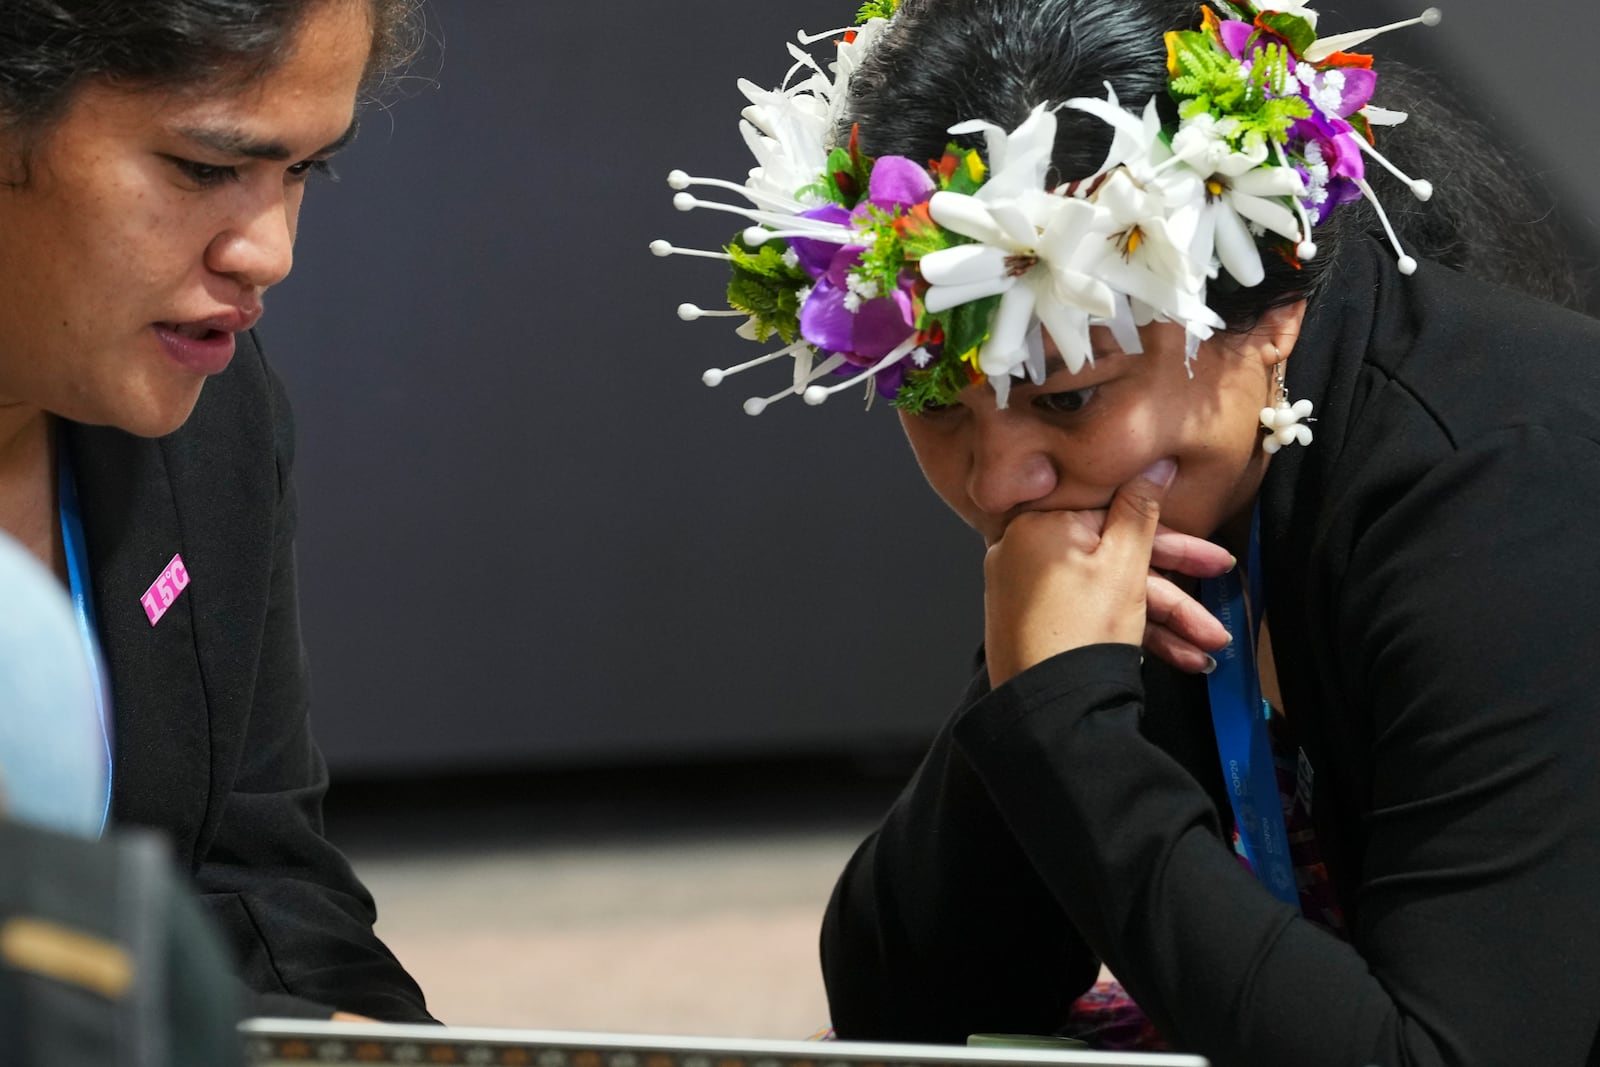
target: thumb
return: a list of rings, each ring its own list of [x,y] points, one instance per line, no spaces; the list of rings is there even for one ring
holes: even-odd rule
[[[1160,516],[1162,503],[1176,472],[1176,461],[1165,456],[1119,487],[1109,506],[1101,543],[1115,554],[1127,557],[1127,561],[1147,566]]]

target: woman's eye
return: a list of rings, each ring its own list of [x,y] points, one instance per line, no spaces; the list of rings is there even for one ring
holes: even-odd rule
[[[208,164],[171,156],[171,162],[187,178],[201,188],[211,188],[228,182],[237,180],[239,176],[237,168],[232,166]]]
[[[311,177],[323,177],[333,181],[338,181],[338,176],[328,161],[321,159],[310,159],[291,165],[287,170],[291,179],[303,181]]]
[[[1055,414],[1069,414],[1079,412],[1091,401],[1099,386],[1091,386],[1075,390],[1048,393],[1034,397],[1032,403],[1038,409]]]

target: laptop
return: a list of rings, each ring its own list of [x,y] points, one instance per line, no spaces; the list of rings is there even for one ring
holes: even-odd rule
[[[239,1026],[246,1043],[246,1062],[253,1067],[306,1067],[310,1065],[459,1065],[463,1067],[1207,1067],[1208,1061],[1196,1055],[1145,1054],[1023,1047],[973,1047],[829,1041],[773,1040],[408,1025],[317,1022],[304,1020],[252,1019]]]

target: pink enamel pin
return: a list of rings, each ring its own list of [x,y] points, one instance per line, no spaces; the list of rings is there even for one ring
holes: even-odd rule
[[[190,582],[190,578],[180,555],[175,555],[161,574],[140,598],[141,603],[152,626],[156,625]]]

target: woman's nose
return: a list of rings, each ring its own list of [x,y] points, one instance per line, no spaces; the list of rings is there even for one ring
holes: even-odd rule
[[[214,237],[207,251],[208,266],[214,271],[235,278],[244,286],[259,291],[272,286],[287,276],[292,267],[295,224],[295,205],[283,197],[260,202]]]
[[[967,484],[967,492],[974,505],[986,514],[998,516],[1049,496],[1058,487],[1059,473],[1043,427],[1020,411],[996,409],[977,413],[975,417],[976,427]]]

